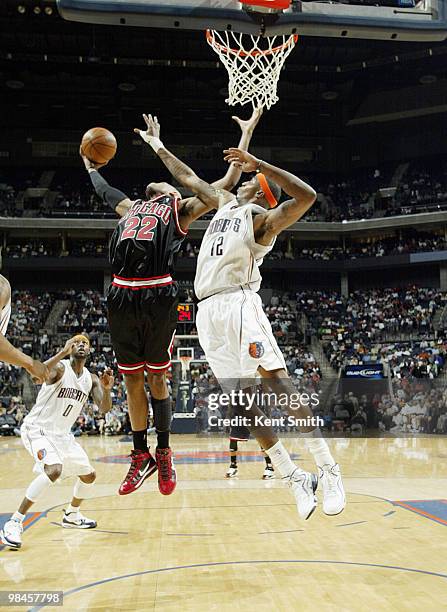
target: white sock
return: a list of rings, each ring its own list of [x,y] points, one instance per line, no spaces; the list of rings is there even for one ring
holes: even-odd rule
[[[332,456],[328,446],[324,438],[320,437],[314,438],[306,438],[305,443],[309,451],[311,452],[318,467],[323,467],[324,465],[328,465],[333,466],[336,462]]]
[[[76,515],[79,511],[79,507],[75,507],[71,505],[71,503],[67,506],[66,510],[66,514],[72,513],[76,513]]]
[[[21,513],[17,511],[12,515],[11,519],[16,521],[22,523],[25,517],[25,514],[21,514]]]
[[[280,440],[275,445],[270,448],[265,450],[271,460],[273,464],[274,468],[278,470],[282,477],[286,477],[291,475],[297,468],[291,459],[289,454]]]

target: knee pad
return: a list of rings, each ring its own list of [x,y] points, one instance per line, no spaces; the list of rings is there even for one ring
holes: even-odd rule
[[[237,440],[230,440],[230,446],[229,444],[230,451],[235,452],[237,452],[238,448],[238,444]]]
[[[85,499],[90,497],[92,493],[93,485],[94,487],[94,482],[90,483],[85,483],[78,478],[76,482],[74,487],[73,496],[78,499]]]
[[[28,487],[25,494],[25,497],[32,502],[35,502],[38,498],[52,483],[52,482],[46,473],[42,473],[33,480]]]

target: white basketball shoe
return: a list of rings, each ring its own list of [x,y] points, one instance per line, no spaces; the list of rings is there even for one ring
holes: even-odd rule
[[[227,471],[225,477],[228,478],[233,478],[237,475],[238,471],[238,469],[239,468],[230,466]]]
[[[12,549],[19,549],[22,544],[22,538],[23,526],[21,522],[13,519],[9,519],[4,525],[3,528],[0,532],[0,538],[2,543]]]
[[[294,493],[299,515],[302,519],[307,520],[314,512],[317,506],[317,499],[315,494],[318,484],[318,479],[316,475],[304,471],[297,467],[292,474],[285,478],[289,481],[288,484]]]
[[[62,520],[62,526],[65,528],[91,529],[97,527],[97,523],[92,519],[90,519],[84,516],[79,512],[69,512],[71,513],[64,512],[64,516]]]
[[[269,465],[265,467],[262,478],[264,480],[270,479],[274,479],[275,477],[274,469],[273,466]]]
[[[320,480],[323,492],[323,510],[326,515],[336,515],[341,513],[344,509],[346,505],[346,498],[341,476],[340,469],[338,464],[330,465],[326,464],[319,468],[319,480]]]

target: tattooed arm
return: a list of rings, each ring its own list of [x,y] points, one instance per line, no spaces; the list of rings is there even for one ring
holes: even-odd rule
[[[146,131],[135,129],[134,131],[140,135],[153,149],[176,180],[185,187],[197,195],[206,207],[202,214],[227,202],[235,196],[224,190],[217,189],[205,181],[199,178],[193,170],[164,147],[163,143],[159,140],[160,130],[160,126],[156,116],[142,114],[147,127]]]

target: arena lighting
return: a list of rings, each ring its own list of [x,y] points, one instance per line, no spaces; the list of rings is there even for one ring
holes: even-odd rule
[[[419,82],[422,84],[431,84],[436,82],[438,80],[437,79],[436,75],[430,74],[425,74],[427,75],[423,75],[419,78]]]
[[[121,91],[126,92],[131,92],[135,90],[136,88],[135,84],[127,82],[122,82],[118,84],[118,87]]]
[[[41,8],[39,6],[35,6],[33,9],[33,11],[35,15],[39,15],[41,12]]]
[[[329,90],[322,93],[322,98],[329,101],[331,100],[335,100],[338,96],[338,92],[334,91],[329,91]]]
[[[22,5],[18,5],[17,10],[20,14],[24,14],[26,11],[26,7]]]
[[[51,16],[53,13],[53,8],[49,6],[46,6],[44,10],[44,11],[46,15]]]

